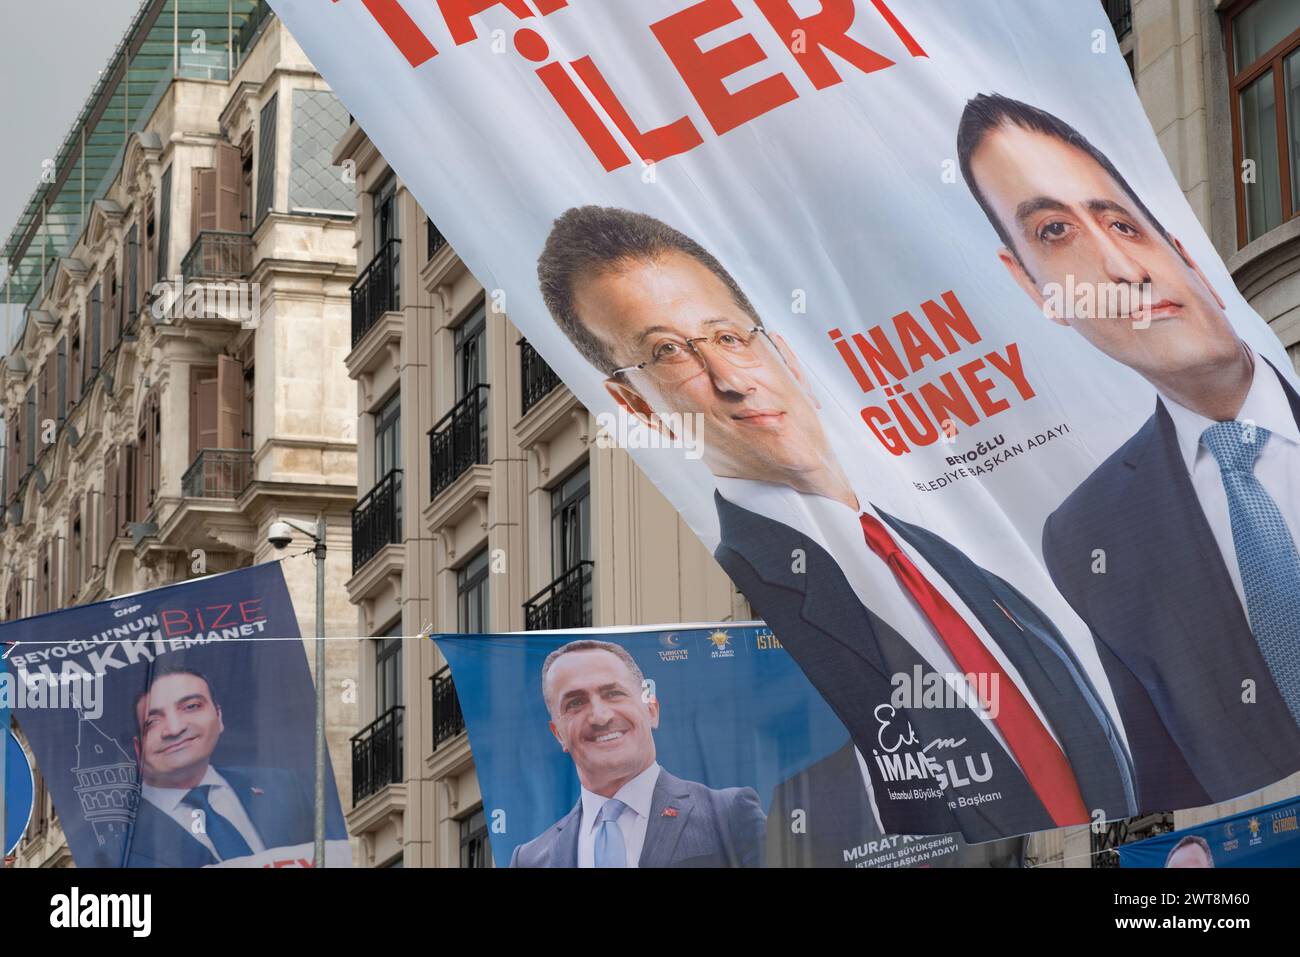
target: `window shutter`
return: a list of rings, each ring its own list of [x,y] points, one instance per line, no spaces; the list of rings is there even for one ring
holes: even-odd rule
[[[151,505],[160,489],[161,455],[160,449],[162,428],[160,400],[156,393],[152,402],[151,429],[151,466],[151,489],[149,501]]]
[[[240,202],[242,182],[242,158],[239,148],[223,143],[216,147],[216,221],[215,228],[220,231],[237,232],[242,230],[240,211]]]
[[[52,407],[53,393],[51,387],[51,363],[48,358],[42,365],[38,375],[38,392],[37,455],[44,451],[46,434],[46,422],[52,418]]]
[[[255,223],[260,224],[266,213],[270,211],[274,203],[277,130],[277,97],[273,96],[261,109],[258,137],[258,163],[256,209]]]
[[[92,290],[90,304],[90,343],[87,351],[90,361],[88,379],[98,373],[103,352],[102,317],[101,284],[97,282]]]
[[[201,449],[218,448],[217,409],[217,371],[211,367],[191,368],[190,399],[190,452],[189,459],[192,463]]]
[[[118,281],[116,269],[116,257],[110,257],[107,264],[103,279],[105,298],[103,312],[103,329],[104,353],[107,354],[115,345],[117,340],[118,306]]]
[[[25,467],[29,469],[34,467],[37,448],[37,404],[35,386],[28,388],[26,395],[26,407],[27,421],[23,436],[24,457]]]
[[[72,605],[79,590],[80,557],[79,553],[81,530],[80,503],[74,500],[70,509],[67,541],[65,545],[64,590],[65,602]]]
[[[125,532],[125,524],[139,520],[136,510],[137,497],[135,484],[137,472],[137,446],[133,443],[126,446],[125,453],[118,461],[118,482],[122,507],[119,523],[119,533]]]
[[[43,614],[50,610],[48,600],[49,596],[48,587],[48,567],[49,559],[48,542],[41,542],[37,552],[36,588],[37,594],[37,614]]]
[[[6,470],[7,492],[6,503],[16,495],[22,472],[22,411],[14,410],[9,418],[6,451]]]
[[[12,484],[15,477],[13,470],[13,452],[16,436],[14,425],[14,418],[11,413],[5,416],[5,449],[3,465],[3,501],[0,501],[0,507],[7,507],[10,497]]]
[[[159,200],[159,221],[157,255],[157,271],[155,275],[157,280],[161,281],[167,277],[169,266],[170,214],[171,180],[172,169],[170,166],[164,173],[162,177]]]
[[[68,403],[68,370],[67,341],[65,336],[58,341],[57,350],[56,420],[60,425],[65,421]]]
[[[191,246],[196,241],[201,231],[211,231],[217,229],[217,171],[213,168],[194,168],[191,172],[192,181],[191,232]]]
[[[140,309],[140,251],[138,223],[133,223],[127,235],[127,245],[126,260],[124,265],[125,279],[124,315],[123,328],[129,327]]]
[[[222,355],[218,357],[217,378],[217,447],[225,449],[244,449],[243,435],[243,420],[244,380],[242,363],[230,356]]]
[[[134,474],[135,490],[136,521],[143,521],[148,512],[149,500],[149,489],[148,485],[152,467],[149,435],[151,418],[147,399],[142,409],[138,433],[138,442]]]
[[[82,377],[83,336],[81,328],[81,318],[79,314],[71,318],[70,342],[68,363],[69,375],[69,409],[80,399]]]
[[[119,450],[114,448],[107,453],[104,464],[104,484],[105,488],[102,515],[104,550],[105,556],[118,534],[121,527],[120,512],[120,490],[118,486],[119,472],[118,466]]]

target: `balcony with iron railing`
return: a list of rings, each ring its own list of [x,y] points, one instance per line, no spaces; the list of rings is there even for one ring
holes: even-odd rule
[[[561,383],[560,378],[527,340],[521,338],[518,343],[520,351],[522,389],[522,405],[521,414],[525,415]]]
[[[385,475],[352,509],[352,566],[354,574],[385,547],[402,541],[402,470],[394,469]]]
[[[524,603],[525,631],[550,630],[590,627],[592,623],[592,584],[594,561],[580,561]]]
[[[431,677],[432,693],[433,750],[437,749],[438,745],[453,738],[465,729],[465,722],[456,690],[452,678],[449,666],[445,666]]]
[[[202,449],[182,477],[182,493],[185,498],[233,499],[239,496],[251,481],[253,472],[253,452],[249,450],[225,449]]]
[[[429,432],[430,444],[432,497],[436,497],[472,466],[487,463],[487,417],[489,386],[482,384],[472,388]]]
[[[400,310],[400,239],[390,239],[381,248],[351,286],[352,344],[354,348],[385,312]]]
[[[202,230],[182,260],[181,271],[184,281],[213,280],[245,280],[252,272],[254,253],[254,245],[248,233],[208,230]]]
[[[354,806],[391,784],[401,783],[403,779],[403,730],[404,708],[398,705],[385,712],[351,738],[353,797]]]
[[[1121,40],[1132,30],[1132,15],[1131,0],[1103,0],[1103,4],[1114,31],[1117,39]]]

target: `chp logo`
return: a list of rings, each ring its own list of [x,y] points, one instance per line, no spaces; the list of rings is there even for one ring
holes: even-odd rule
[[[724,658],[733,658],[735,654],[731,637],[727,631],[719,629],[714,631],[708,635],[708,640],[711,644],[710,657],[715,659]]]
[[[661,647],[658,651],[659,659],[664,662],[688,660],[689,649],[683,644],[680,634],[669,632],[660,636],[659,643]]]

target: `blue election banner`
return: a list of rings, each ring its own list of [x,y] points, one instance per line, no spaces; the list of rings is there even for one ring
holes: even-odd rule
[[[912,746],[924,747],[888,703],[875,708],[875,748],[864,756],[851,743],[846,729],[767,627],[729,623],[666,631],[434,636],[450,666],[475,761],[492,855],[497,866],[544,867],[603,866],[791,866],[858,867],[1021,866],[1022,838],[968,846],[958,835],[898,836],[882,831],[866,765],[869,760],[886,780],[905,780],[899,764]]]
[[[269,563],[2,625],[0,639],[20,642],[9,656],[10,679],[0,685],[48,786],[75,862],[80,867],[311,866],[314,828],[314,691],[296,617],[279,563]],[[332,769],[327,767],[327,866],[350,864],[346,832]]]
[[[1300,798],[1293,798],[1196,826],[1121,846],[1119,850],[1121,868],[1300,867]]]
[[[34,785],[31,769],[25,754],[12,733],[5,733],[6,745],[3,764],[4,770],[4,854],[13,852],[26,829],[33,809]],[[0,727],[8,729],[8,713],[0,708]]]

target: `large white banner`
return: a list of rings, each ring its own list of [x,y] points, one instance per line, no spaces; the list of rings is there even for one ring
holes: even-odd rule
[[[872,802],[887,833],[961,833],[971,841],[1217,801],[1262,787],[1300,768],[1300,404],[1295,373],[1278,341],[1240,296],[1168,170],[1101,5],[1093,0],[358,0],[274,0],[272,6],[477,277],[580,399],[632,447],[635,459],[686,517],[844,723],[872,773]]]

